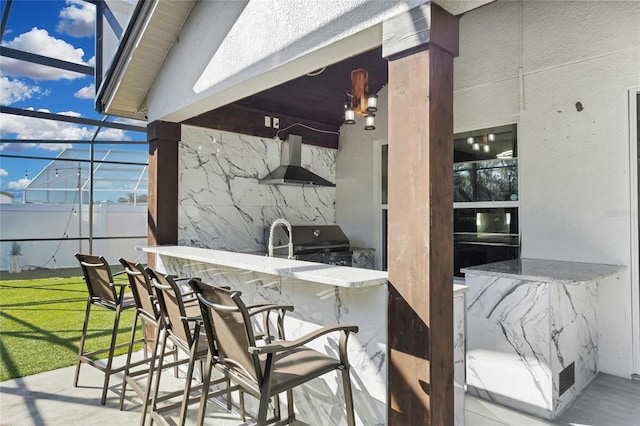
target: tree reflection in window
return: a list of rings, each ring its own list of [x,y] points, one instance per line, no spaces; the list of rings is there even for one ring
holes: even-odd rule
[[[497,159],[458,163],[454,164],[454,202],[493,201],[514,201],[518,199],[518,192],[517,159]]]

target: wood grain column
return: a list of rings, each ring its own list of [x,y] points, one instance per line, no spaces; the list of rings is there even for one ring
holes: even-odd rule
[[[452,425],[454,416],[453,371],[453,154],[453,59],[458,53],[458,19],[433,4],[426,4],[383,23],[383,56],[389,60],[389,156],[388,241],[389,263],[388,348],[389,352],[388,417],[390,425]]]
[[[178,147],[181,136],[181,128],[180,124],[158,121],[147,124],[147,137],[149,144],[148,235],[148,245],[177,244],[178,236]],[[150,254],[147,261],[150,266],[155,266],[155,255]]]

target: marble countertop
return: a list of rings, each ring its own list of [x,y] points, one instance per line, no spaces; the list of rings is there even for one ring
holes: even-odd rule
[[[234,252],[183,246],[140,246],[136,249],[146,252],[209,263],[234,268],[293,278],[313,282],[348,288],[357,288],[386,285],[388,276],[386,271],[373,270],[286,259],[255,254]],[[467,291],[468,285],[453,284],[453,290],[456,295],[462,294]]]
[[[461,272],[468,274],[476,274],[496,276],[501,276],[518,279],[525,280],[545,282],[583,282],[590,281],[606,277],[614,274],[623,269],[624,266],[615,265],[573,262],[523,258],[469,267],[461,269]]]
[[[149,246],[147,247],[137,247],[142,251],[218,265],[264,273],[272,275],[295,278],[301,280],[349,288],[360,288],[387,284],[387,272],[383,271],[356,268],[272,257],[261,255],[183,246]]]
[[[463,294],[467,291],[469,287],[465,285],[457,284],[453,284],[453,289],[454,295],[459,295]]]

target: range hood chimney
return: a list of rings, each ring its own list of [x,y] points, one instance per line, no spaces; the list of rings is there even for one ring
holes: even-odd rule
[[[281,161],[280,166],[271,173],[258,181],[262,184],[286,185],[303,186],[307,185],[312,186],[320,186],[335,187],[336,185],[306,169],[301,166],[301,155],[302,137],[298,135],[289,134],[288,139],[282,142],[281,153]]]

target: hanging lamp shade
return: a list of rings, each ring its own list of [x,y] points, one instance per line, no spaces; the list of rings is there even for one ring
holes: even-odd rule
[[[353,107],[349,106],[345,108],[344,113],[344,123],[347,124],[355,124],[355,111]]]
[[[371,113],[369,113],[365,118],[365,125],[364,129],[367,130],[374,130],[375,128],[375,115],[374,115]]]
[[[367,112],[371,113],[376,112],[377,112],[377,104],[378,96],[375,94],[369,94],[367,97]]]

